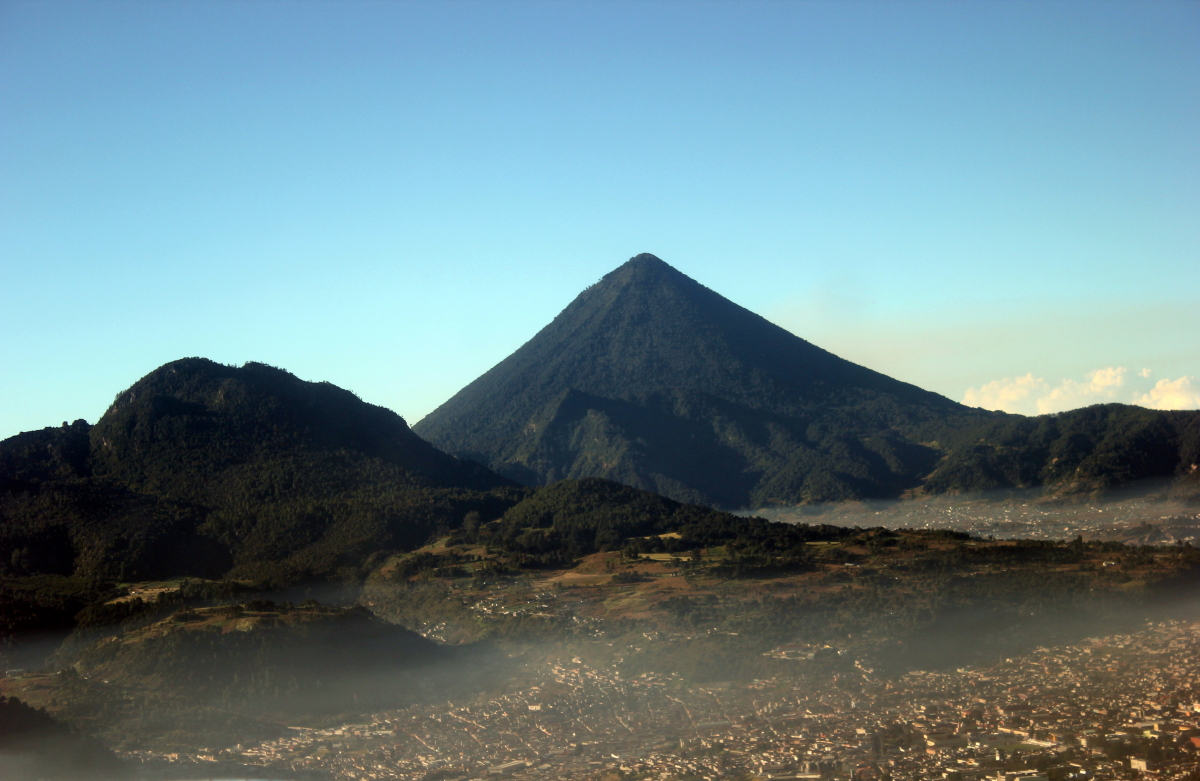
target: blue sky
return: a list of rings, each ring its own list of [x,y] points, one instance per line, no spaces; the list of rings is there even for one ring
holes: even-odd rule
[[[1200,4],[1188,2],[434,2],[2,2],[0,12],[0,437],[81,417],[95,422],[115,394],[164,362],[194,354],[229,363],[258,360],[348,388],[414,422],[531,337],[585,287],[637,252],[652,252],[707,286],[834,353],[963,402],[1036,414],[1105,400],[1200,408]]]

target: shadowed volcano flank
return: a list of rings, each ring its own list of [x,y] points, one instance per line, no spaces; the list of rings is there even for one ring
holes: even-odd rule
[[[534,338],[420,422],[413,430],[438,446],[484,462],[504,474],[534,485],[568,477],[605,477],[684,500],[725,506],[894,494],[917,483],[933,464],[934,451],[904,442],[897,429],[965,409],[944,398],[845,361],[793,335],[692,280],[653,255],[641,253],[588,288]]]

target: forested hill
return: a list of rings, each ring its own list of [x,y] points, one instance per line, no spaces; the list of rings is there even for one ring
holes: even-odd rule
[[[946,454],[923,484],[931,492],[1003,490],[1013,488],[1043,487],[1048,495],[1102,496],[1122,487],[1166,489],[1177,497],[1200,498],[1200,411],[1158,411],[1130,405],[1105,404],[1054,414],[1031,417],[1007,414],[980,425],[965,425],[952,419],[928,434]]]
[[[744,555],[780,555],[793,558],[803,557],[805,542],[837,540],[853,533],[847,529],[821,524],[770,523],[758,518],[746,518],[703,506],[683,504],[660,495],[599,479],[564,480],[536,491],[489,525],[466,523],[449,537],[449,544],[471,543],[495,546],[528,564],[540,565],[562,563],[599,551],[622,548],[633,553],[688,550],[718,546],[734,546]]]
[[[282,370],[254,363],[237,368],[195,358],[167,363],[122,393],[94,428],[83,422],[19,435],[0,443],[0,548],[9,552],[0,563],[0,575],[54,574],[123,579],[234,574],[282,582],[354,571],[374,552],[419,546],[437,529],[455,526],[469,510],[498,514],[524,494],[511,483],[479,465],[447,456],[411,432],[400,417],[327,383],[305,382]]]
[[[535,337],[418,423],[413,430],[449,452],[481,461],[502,474],[532,486],[567,478],[602,477],[690,502],[732,507],[898,496],[913,490],[954,491],[1079,482],[1104,487],[1137,478],[1175,479],[1185,473],[1199,413],[1159,413],[1119,406],[1100,415],[1070,414],[1058,423],[1025,425],[1026,418],[970,408],[836,357],[718,295],[649,254],[633,258],[582,293]]]
[[[464,462],[443,453],[412,432],[402,418],[390,410],[363,402],[352,393],[327,382],[305,382],[283,370],[253,362],[238,368],[198,358],[175,361],[152,372],[120,395],[90,433],[94,472],[120,478],[135,487],[189,497],[201,490],[195,470],[211,470],[261,453],[299,450],[354,453],[402,468],[413,483],[483,490],[504,486],[508,482],[476,464]]]

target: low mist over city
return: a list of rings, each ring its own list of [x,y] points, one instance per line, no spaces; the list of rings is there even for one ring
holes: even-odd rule
[[[0,214],[0,359],[0,779],[43,781],[1200,781],[1200,289],[1196,281],[1200,7],[1193,3],[467,2],[151,3],[0,0],[0,169],[7,188]]]

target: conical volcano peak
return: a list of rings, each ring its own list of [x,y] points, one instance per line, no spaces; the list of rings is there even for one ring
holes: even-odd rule
[[[647,253],[641,253],[631,258],[625,263],[605,275],[604,280],[627,282],[633,282],[637,287],[649,283],[659,283],[668,279],[693,281],[687,276],[653,254]]]
[[[959,408],[953,402],[836,357],[725,298],[654,256],[640,253],[585,290],[531,340],[421,421],[414,431],[444,449],[490,465],[510,477],[533,484],[569,477],[604,477],[687,500],[743,507],[760,501],[876,494],[883,495],[929,471],[928,452],[918,447],[907,461],[871,450],[864,442],[894,438],[891,427],[908,426]],[[819,452],[849,477],[829,477],[830,490],[819,487],[827,472],[813,471]],[[841,438],[850,437],[865,454],[853,465],[839,455]]]

